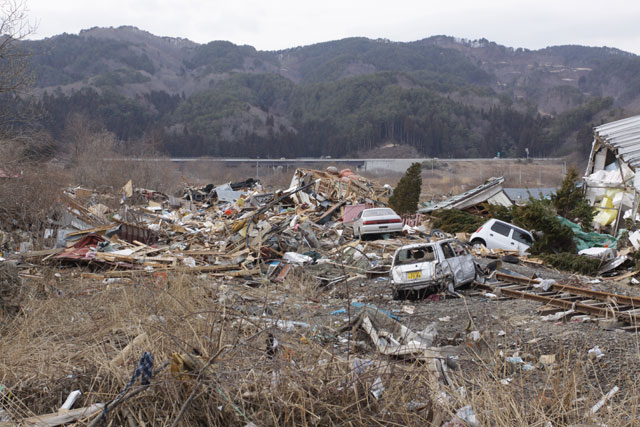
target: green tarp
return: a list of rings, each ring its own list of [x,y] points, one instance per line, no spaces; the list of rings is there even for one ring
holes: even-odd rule
[[[557,218],[565,225],[572,229],[574,236],[574,240],[578,251],[592,247],[607,247],[616,248],[618,239],[620,238],[622,233],[627,230],[620,229],[617,237],[612,236],[607,234],[603,234],[595,232],[584,232],[579,225],[570,221],[565,218],[558,216]]]

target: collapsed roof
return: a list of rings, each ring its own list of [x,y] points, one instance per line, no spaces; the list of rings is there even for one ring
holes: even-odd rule
[[[422,208],[417,211],[420,213],[428,213],[443,209],[459,209],[461,210],[473,207],[482,203],[486,202],[493,205],[499,205],[508,207],[513,204],[504,192],[503,185],[504,181],[504,177],[498,177],[496,178],[491,178],[484,183],[474,188],[460,194],[451,197],[445,200]]]

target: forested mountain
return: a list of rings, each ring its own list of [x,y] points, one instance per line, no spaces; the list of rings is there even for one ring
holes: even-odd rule
[[[439,36],[408,43],[352,38],[277,51],[262,51],[224,41],[199,44],[183,39],[159,37],[132,27],[87,29],[78,35],[65,34],[42,40],[21,42],[30,55],[35,85],[31,94],[7,102],[16,127],[32,126],[48,133],[63,146],[71,118],[81,116],[96,127],[106,128],[131,145],[143,138],[151,138],[168,154],[179,156],[345,156],[363,152],[390,142],[414,146],[424,156],[453,157],[494,156],[498,152],[508,156],[522,156],[526,147],[533,156],[558,155],[588,150],[590,126],[640,112],[640,57],[617,49],[574,46],[558,46],[534,51],[504,47],[486,40],[468,41]]]

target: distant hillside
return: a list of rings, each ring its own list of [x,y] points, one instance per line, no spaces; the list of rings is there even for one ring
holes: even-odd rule
[[[585,150],[591,125],[640,112],[640,57],[617,49],[576,46],[559,46],[533,51],[507,48],[485,40],[467,41],[441,35],[409,43],[353,38],[269,52],[218,40],[202,45],[183,39],[159,37],[132,27],[87,29],[78,35],[65,34],[38,41],[23,41],[23,45],[32,55],[32,68],[35,78],[34,97],[14,101],[15,113],[27,110],[39,112],[36,125],[61,141],[69,115],[80,114],[131,142],[150,134],[172,155],[259,156],[348,155],[392,142],[410,145],[424,156],[494,156],[498,151],[508,156],[522,156],[526,147],[534,155],[556,155]]]

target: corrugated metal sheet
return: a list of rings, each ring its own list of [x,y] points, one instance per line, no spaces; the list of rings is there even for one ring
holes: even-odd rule
[[[95,259],[95,249],[99,243],[108,241],[103,237],[93,233],[87,235],[70,247],[65,249],[61,252],[52,258],[67,261],[89,261],[94,260],[98,262],[103,262],[99,259]]]
[[[511,200],[515,202],[525,202],[529,200],[529,197],[533,197],[535,199],[550,198],[551,195],[555,194],[556,188],[542,188],[504,188],[504,191]]]
[[[504,177],[490,178],[486,183],[462,193],[451,197],[441,202],[424,207],[418,210],[419,213],[427,213],[442,209],[462,208],[466,207],[465,202],[470,199],[484,194],[487,197],[481,198],[475,204],[485,201],[502,190],[502,184],[504,181]]]
[[[640,165],[640,115],[601,125],[595,128],[595,132],[596,138],[608,145],[617,152],[621,159],[630,166],[634,168]]]

